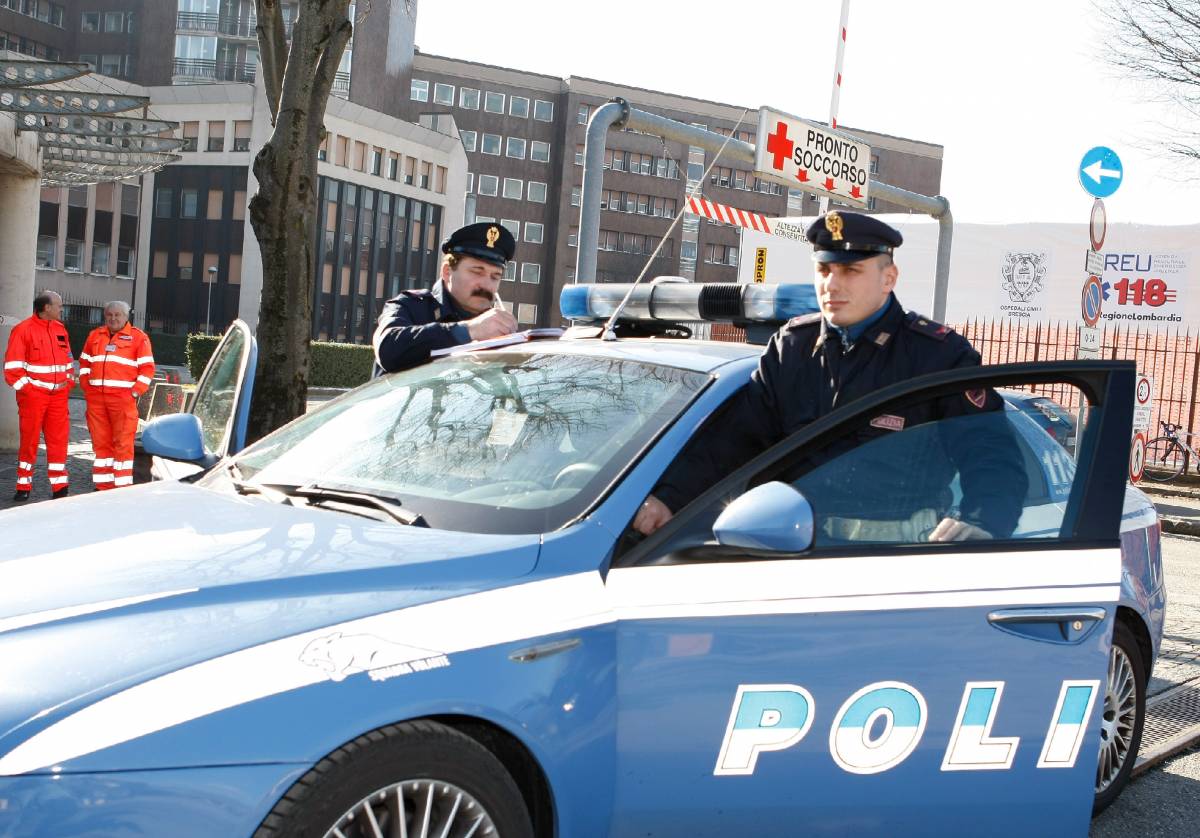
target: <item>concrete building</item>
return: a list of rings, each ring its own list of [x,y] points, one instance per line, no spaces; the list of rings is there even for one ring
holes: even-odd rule
[[[495,220],[510,228],[519,241],[516,264],[511,266],[501,295],[523,312],[522,323],[557,324],[558,296],[564,283],[574,281],[586,124],[593,109],[619,96],[633,106],[755,143],[757,110],[579,77],[561,78],[415,52],[409,98],[401,114],[409,119],[453,116],[469,159],[467,181],[478,220]],[[678,275],[704,282],[734,281],[737,273],[739,229],[686,214],[668,235],[672,222],[712,160],[703,150],[626,130],[609,132],[596,281],[632,281],[657,248],[650,275]],[[896,186],[934,196],[940,189],[942,146],[843,126],[872,146],[871,176]],[[711,200],[772,216],[816,215],[817,198],[757,179],[750,170],[716,161],[700,191]],[[871,201],[870,212],[904,211],[885,202]]]

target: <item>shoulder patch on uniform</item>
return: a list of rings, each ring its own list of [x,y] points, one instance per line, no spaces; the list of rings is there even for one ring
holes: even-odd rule
[[[950,327],[919,315],[910,315],[906,318],[908,328],[926,336],[943,342],[953,331]]]
[[[807,314],[798,316],[792,318],[786,323],[785,328],[790,329],[819,324],[822,316],[819,311]]]

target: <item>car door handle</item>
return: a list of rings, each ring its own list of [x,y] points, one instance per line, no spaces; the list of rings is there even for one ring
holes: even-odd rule
[[[1106,609],[1097,607],[1046,607],[1042,608],[1027,608],[999,609],[988,614],[988,621],[998,629],[1026,638],[1057,643],[1077,643],[1084,639],[1096,625],[1101,624],[1107,615]]]

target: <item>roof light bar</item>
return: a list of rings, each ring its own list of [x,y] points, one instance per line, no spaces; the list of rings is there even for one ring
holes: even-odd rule
[[[793,317],[819,310],[814,287],[808,283],[770,285],[760,284],[709,283],[705,284],[667,282],[637,285],[621,315],[620,320],[743,322],[784,322]],[[610,317],[630,289],[630,284],[569,284],[563,288],[560,298],[560,312],[565,319],[582,320],[602,320]]]

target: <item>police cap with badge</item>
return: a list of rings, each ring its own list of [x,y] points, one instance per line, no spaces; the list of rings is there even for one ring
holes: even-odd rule
[[[503,226],[495,223],[481,222],[462,227],[452,233],[441,245],[441,253],[474,257],[502,267],[515,256],[516,241],[511,232]]]
[[[830,211],[818,218],[807,229],[806,238],[814,247],[813,260],[819,263],[851,263],[882,254],[890,254],[903,243],[903,237],[898,230],[872,216],[853,212]]]

